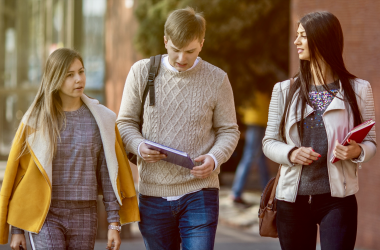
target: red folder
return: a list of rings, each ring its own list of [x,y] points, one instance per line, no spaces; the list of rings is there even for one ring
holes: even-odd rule
[[[341,144],[344,146],[350,145],[349,144],[347,140],[349,140],[347,139],[353,140],[358,143],[361,143],[367,135],[371,129],[375,124],[375,121],[371,120],[369,120],[355,127],[348,133],[344,139]],[[340,160],[334,156],[330,159],[331,163],[335,163]]]

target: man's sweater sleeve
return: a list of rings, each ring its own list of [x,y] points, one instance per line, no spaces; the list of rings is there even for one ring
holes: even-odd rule
[[[143,73],[144,69],[140,68],[143,63],[144,62],[140,61],[133,65],[127,77],[125,84],[119,113],[117,121],[117,125],[126,151],[138,155],[138,146],[144,139],[139,129],[140,123],[140,118],[142,99],[141,101],[142,95],[141,85],[139,83],[139,79],[143,78],[137,73]]]
[[[236,112],[234,103],[234,99],[232,89],[227,75],[225,75],[222,83],[218,90],[216,104],[214,109],[213,118],[213,129],[215,130],[216,134],[215,142],[209,153],[214,155],[218,162],[218,167],[229,159],[236,147],[239,139],[240,134],[237,123],[236,118]]]

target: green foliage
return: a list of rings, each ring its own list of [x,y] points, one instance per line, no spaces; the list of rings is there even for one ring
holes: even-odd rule
[[[236,104],[238,106],[245,104],[256,90],[270,92],[277,81],[284,80],[288,77],[289,15],[289,0],[195,0],[138,0],[135,12],[139,25],[135,41],[136,48],[146,57],[166,53],[163,41],[164,31],[164,24],[167,17],[173,10],[190,6],[200,13],[202,11],[207,22],[205,43],[200,56],[205,60],[219,67],[228,73],[234,92]]]

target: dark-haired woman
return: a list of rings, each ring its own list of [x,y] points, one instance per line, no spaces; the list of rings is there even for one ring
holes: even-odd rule
[[[277,83],[274,88],[270,104],[268,125],[263,143],[264,154],[272,160],[282,165],[276,193],[277,205],[277,226],[281,247],[286,250],[307,250],[316,248],[317,224],[319,227],[322,250],[345,250],[354,249],[357,227],[357,205],[355,194],[358,190],[358,171],[361,167],[361,163],[369,161],[376,154],[375,131],[374,127],[361,144],[351,140],[348,146],[342,146],[340,143],[352,128],[370,119],[375,120],[374,102],[371,87],[367,81],[360,79],[348,72],[343,61],[343,35],[339,20],[330,12],[315,12],[306,15],[299,22],[295,41],[300,61],[300,68],[293,84],[288,81]],[[341,160],[335,163],[329,162],[334,155]]]

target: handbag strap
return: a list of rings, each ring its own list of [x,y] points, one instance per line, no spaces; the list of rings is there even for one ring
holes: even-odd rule
[[[278,183],[279,179],[281,170],[281,166],[283,165],[280,165],[276,176],[275,182],[272,189],[269,201],[268,200],[267,208],[268,206],[271,210],[273,208],[273,204],[276,191],[276,190]]]
[[[140,116],[140,132],[142,132],[143,118],[145,102],[148,94],[149,93],[150,106],[154,106],[155,104],[155,94],[154,83],[155,77],[156,77],[160,66],[161,60],[162,55],[158,55],[150,57],[150,66],[148,78],[148,81],[144,90],[142,101],[141,111]]]
[[[282,164],[281,166],[280,164],[276,177],[275,182],[272,189],[269,201],[268,200],[268,204],[267,206],[271,209],[273,208],[273,204],[276,191],[276,190],[278,183],[280,175],[281,169]],[[290,88],[294,83],[294,78],[290,78]]]

